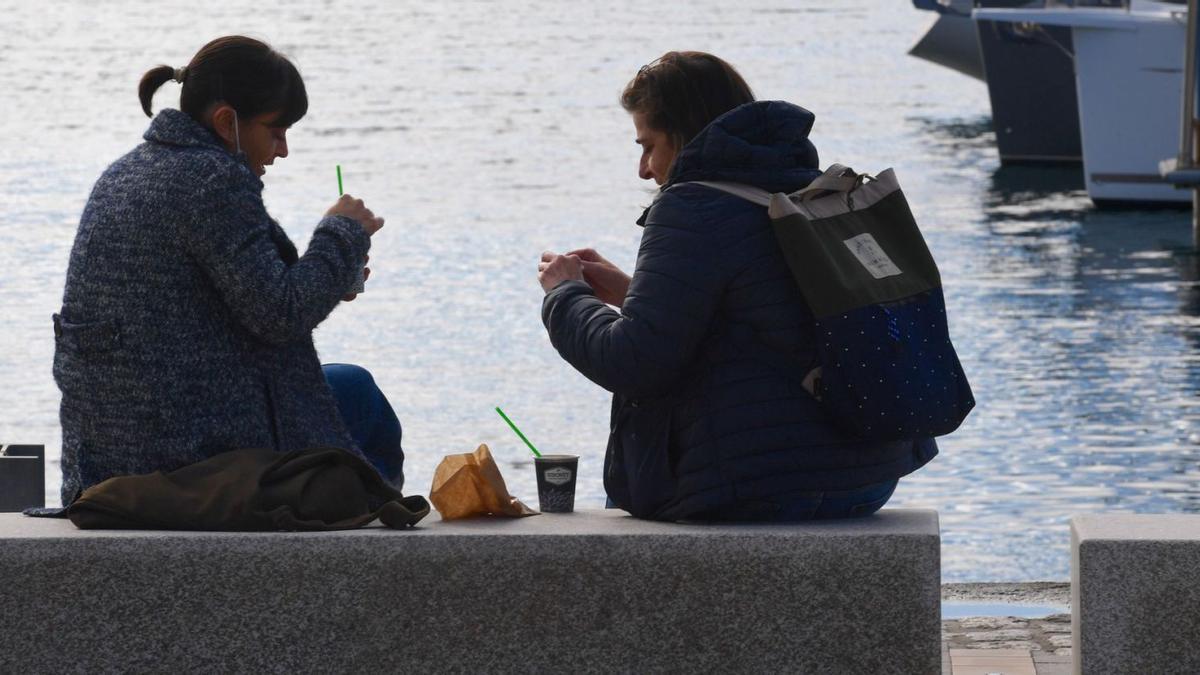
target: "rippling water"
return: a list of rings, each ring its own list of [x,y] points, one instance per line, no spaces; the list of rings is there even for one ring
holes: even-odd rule
[[[1077,171],[999,169],[984,84],[904,56],[931,16],[894,0],[695,2],[331,2],[198,5],[176,1],[19,3],[3,0],[0,87],[7,99],[0,117],[0,442],[44,442],[56,468],[59,443],[49,315],[58,308],[71,240],[89,188],[105,166],[136,143],[146,125],[133,92],[141,73],[160,62],[179,67],[210,37],[238,31],[264,38],[295,59],[309,84],[310,114],[290,132],[291,154],[266,176],[268,208],[300,244],[336,196],[335,164],[342,164],[347,189],[389,220],[372,249],[372,278],[365,296],[338,309],[316,334],[323,360],[359,362],[372,370],[403,418],[410,491],[427,491],[438,458],[488,442],[518,497],[537,503],[528,455],[491,409],[501,404],[542,450],[582,454],[578,504],[602,505],[601,463],[607,430],[608,397],[557,359],[539,322],[538,252],[591,245],[631,269],[641,232],[633,223],[651,195],[637,176],[632,126],[615,97],[638,67],[670,48],[711,50],[737,65],[760,97],[792,100],[818,114],[813,136],[825,163],[837,161],[868,171],[894,165],[943,274],[953,335],[980,404],[961,430],[941,441],[942,455],[900,485],[892,505],[937,508],[941,516],[946,581],[1052,579],[1068,576],[1068,517],[1085,511],[1190,512],[1200,511],[1200,361],[1200,264],[1190,250],[1189,218],[1180,212],[1097,212],[1090,206]],[[178,104],[176,84],[160,91],[155,107]],[[58,480],[54,468],[46,492],[55,500]]]

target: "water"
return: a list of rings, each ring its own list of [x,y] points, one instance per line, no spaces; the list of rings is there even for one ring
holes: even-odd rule
[[[941,603],[941,620],[958,619],[972,617],[994,617],[1041,618],[1057,614],[1070,614],[1070,608],[1065,606],[1012,603],[999,603],[945,601]]]
[[[295,58],[309,85],[311,112],[290,134],[291,154],[266,175],[267,207],[300,245],[336,195],[335,163],[343,166],[345,186],[389,220],[373,247],[368,293],[337,310],[315,335],[323,360],[358,362],[372,370],[404,422],[409,491],[426,492],[439,457],[490,445],[515,495],[536,504],[532,461],[492,408],[500,404],[543,451],[581,454],[578,506],[602,505],[601,465],[607,430],[608,396],[558,360],[539,321],[538,253],[590,245],[631,270],[641,233],[633,222],[651,197],[637,174],[632,124],[615,100],[636,68],[670,48],[710,50],[737,64],[760,98],[791,99],[818,114],[813,136],[825,163],[837,161],[868,171],[894,166],[943,274],[953,336],[980,405],[928,468],[901,482],[892,505],[940,510],[945,581],[1064,579],[1068,576],[1068,517],[1087,512],[1195,512],[1200,510],[1200,398],[1200,288],[1187,215],[1176,212],[1096,212],[1086,197],[1077,171],[999,170],[984,84],[904,56],[932,16],[891,0],[610,3],[511,2],[225,3],[204,7],[177,1],[19,3],[1,0],[0,89],[9,95],[0,120],[0,442],[46,443],[52,465],[46,494],[56,500],[59,438],[49,315],[58,308],[74,228],[90,187],[103,168],[135,143],[146,126],[133,90],[143,71],[160,63],[180,67],[211,37],[234,31],[260,36]],[[178,88],[168,83],[155,106],[176,105]]]

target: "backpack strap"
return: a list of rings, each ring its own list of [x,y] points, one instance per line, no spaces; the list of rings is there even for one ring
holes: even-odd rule
[[[676,184],[676,186],[689,184],[705,186],[728,193],[764,207],[769,207],[772,199],[772,193],[757,187],[739,183],[729,182],[703,181],[691,181]]]
[[[850,193],[871,177],[866,174],[859,174],[849,167],[835,163],[805,187],[788,196],[801,201],[807,201],[828,192],[841,193]],[[705,186],[728,193],[764,207],[770,207],[773,193],[757,187],[741,183],[718,181],[689,181],[678,185],[692,184]]]
[[[752,328],[744,324],[729,322],[727,334],[734,348],[743,354],[748,354],[760,362],[772,367],[779,373],[799,382],[808,393],[818,400],[821,400],[820,383],[822,371],[820,365],[803,364],[789,356],[780,353],[757,336]]]

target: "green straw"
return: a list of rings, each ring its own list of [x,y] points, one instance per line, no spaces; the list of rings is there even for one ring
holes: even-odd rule
[[[336,166],[338,184],[339,196],[343,196],[343,184],[341,171],[340,164]]]
[[[498,414],[502,417],[509,426],[525,443],[537,458],[542,456],[534,446],[498,406],[495,409]]]

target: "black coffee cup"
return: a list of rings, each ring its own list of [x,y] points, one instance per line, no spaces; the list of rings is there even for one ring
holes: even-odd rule
[[[543,455],[535,458],[535,463],[540,511],[550,513],[568,513],[573,512],[578,456],[572,455]]]

